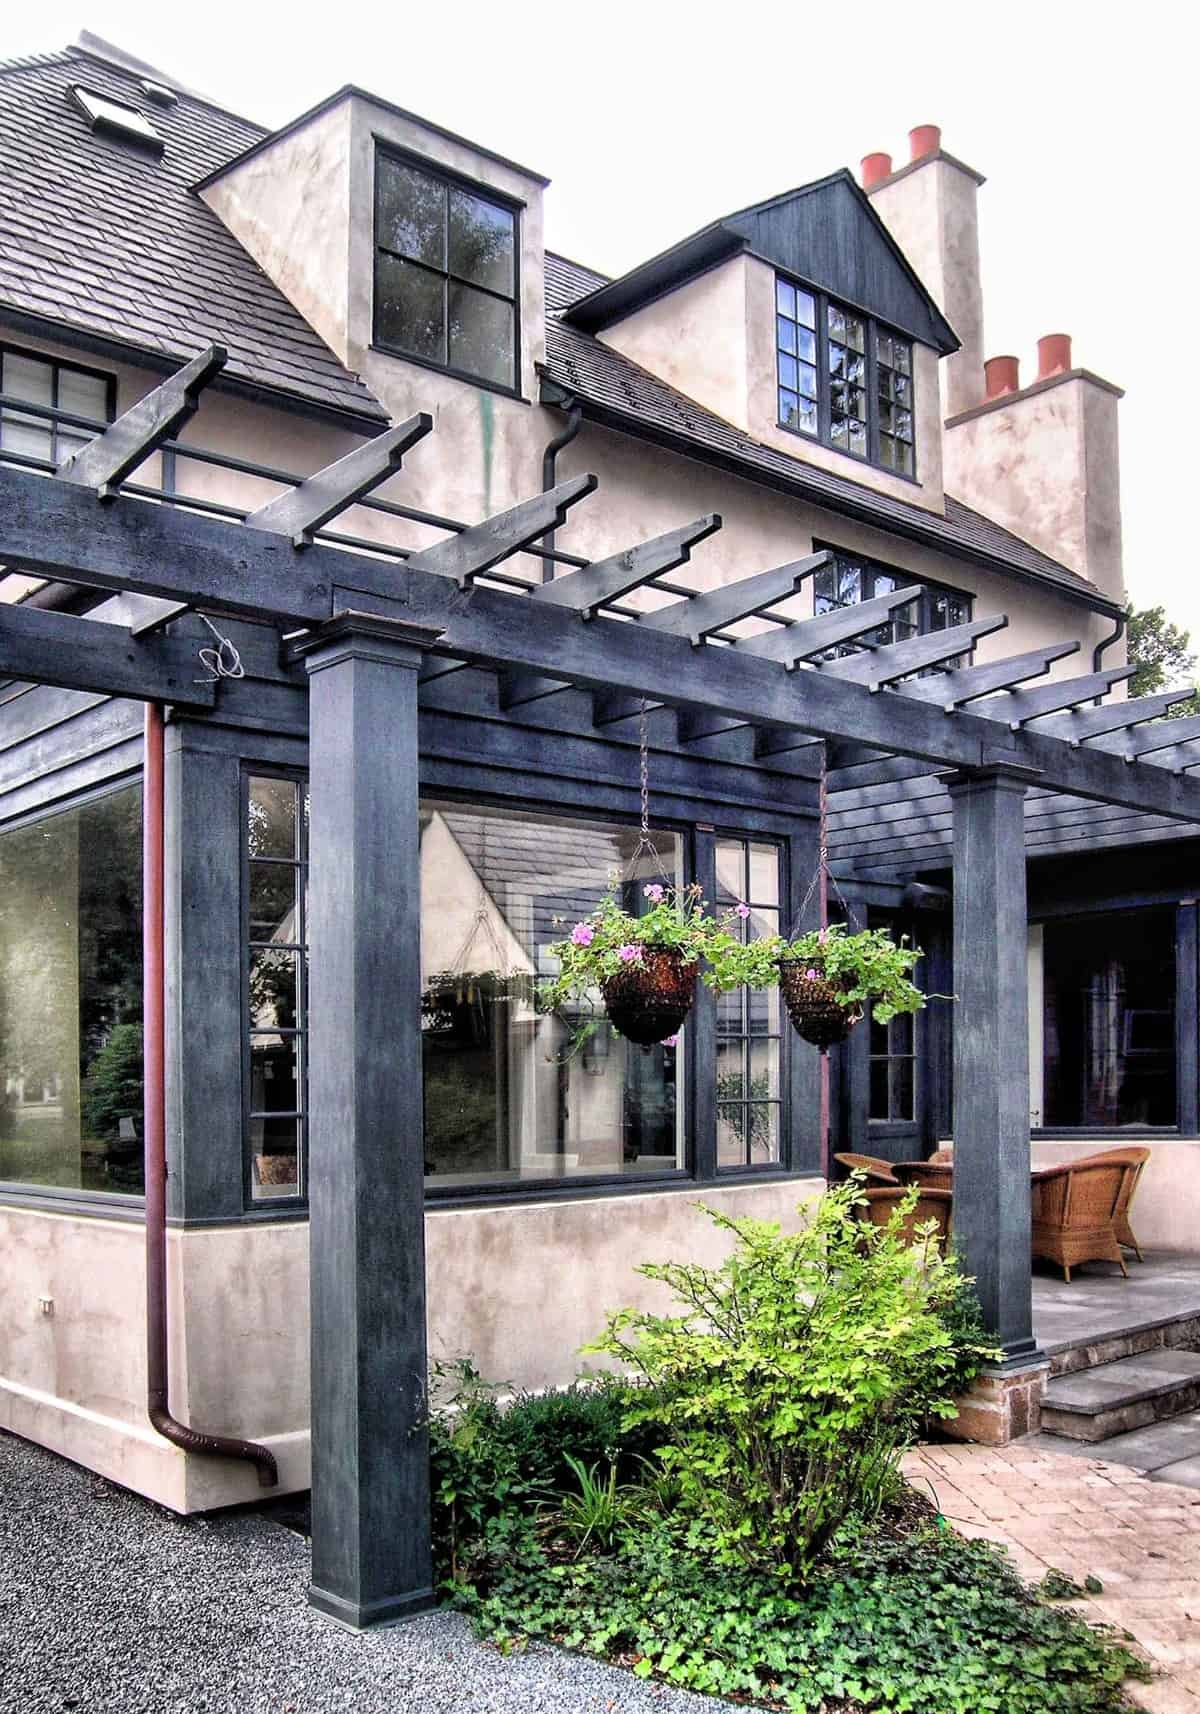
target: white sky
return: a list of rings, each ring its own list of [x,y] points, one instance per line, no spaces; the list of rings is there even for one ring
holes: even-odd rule
[[[1126,580],[1136,606],[1162,602],[1200,645],[1200,580],[1185,507],[1200,482],[1193,455],[1196,390],[1181,377],[1197,346],[1197,63],[1200,29],[1191,5],[1065,0],[847,5],[674,5],[610,0],[598,5],[449,1],[437,6],[287,5],[215,0],[187,8],[135,0],[68,1],[53,8],[5,11],[0,58],[61,47],[87,27],[236,111],[270,125],[284,122],[348,81],[359,84],[550,176],[546,236],[551,247],[606,272],[619,272],[721,214],[885,149],[902,165],[912,125],[941,124],[944,147],[989,177],[980,197],[988,354],[1017,352],[1031,381],[1039,334],[1072,333],[1075,361],[1127,389],[1121,417]],[[1163,416],[1162,387],[1181,416]]]

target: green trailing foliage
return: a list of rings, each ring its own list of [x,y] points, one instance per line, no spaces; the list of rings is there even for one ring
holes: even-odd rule
[[[639,1272],[671,1289],[681,1312],[670,1316],[628,1309],[611,1316],[605,1334],[587,1349],[618,1359],[644,1383],[625,1420],[654,1430],[664,1441],[657,1458],[680,1484],[681,1512],[703,1524],[721,1564],[747,1563],[793,1581],[803,1578],[837,1531],[872,1496],[886,1495],[901,1450],[928,1419],[954,1415],[953,1396],[991,1353],[987,1343],[963,1342],[942,1317],[959,1311],[963,1280],[954,1257],[944,1258],[932,1240],[913,1248],[901,1231],[918,1193],[901,1200],[888,1227],[876,1227],[855,1217],[862,1190],[854,1182],[830,1189],[792,1235],[772,1223],[708,1212],[734,1245],[720,1267],[673,1263],[644,1265]]]
[[[1132,1709],[1121,1688],[1125,1676],[1148,1677],[1146,1669],[1120,1641],[1027,1591],[999,1550],[930,1525],[857,1531],[835,1548],[803,1588],[790,1588],[745,1566],[715,1575],[702,1544],[690,1543],[668,1525],[643,1522],[618,1552],[563,1560],[532,1539],[500,1566],[487,1586],[461,1590],[458,1599],[482,1634],[508,1650],[535,1636],[630,1666],[637,1676],[662,1678],[677,1687],[804,1714],[875,1710],[885,1714],[1121,1714]]]

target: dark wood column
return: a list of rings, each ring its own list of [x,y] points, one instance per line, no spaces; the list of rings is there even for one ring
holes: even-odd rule
[[[312,1605],[352,1627],[363,1628],[409,1616],[432,1605],[426,1383],[426,1343],[420,973],[417,679],[423,651],[439,633],[420,626],[343,613],[306,640],[302,650],[310,678],[310,1125],[309,1168],[312,1333]]]
[[[1028,1363],[1037,1350],[1032,1330],[1026,870],[1023,805],[1026,789],[1037,777],[1026,769],[998,766],[952,774],[946,781],[953,803],[954,1045],[954,1236],[968,1272],[976,1278],[984,1319],[1013,1365]]]

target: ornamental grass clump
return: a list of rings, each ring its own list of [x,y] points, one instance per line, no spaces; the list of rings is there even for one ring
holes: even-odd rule
[[[928,1419],[952,1417],[965,1372],[993,1355],[983,1343],[964,1350],[941,1313],[958,1304],[963,1282],[956,1262],[929,1243],[912,1249],[901,1231],[917,1192],[901,1202],[887,1227],[875,1227],[855,1215],[863,1192],[853,1183],[828,1190],[794,1235],[771,1223],[706,1211],[733,1242],[732,1252],[718,1268],[686,1263],[647,1264],[638,1271],[670,1288],[681,1310],[671,1316],[626,1309],[610,1317],[605,1334],[587,1349],[618,1359],[646,1385],[632,1397],[627,1423],[649,1425],[666,1441],[656,1456],[678,1483],[680,1511],[709,1545],[715,1561],[768,1572],[793,1587],[802,1584],[840,1527],[854,1516],[873,1515],[897,1479],[898,1456]]]

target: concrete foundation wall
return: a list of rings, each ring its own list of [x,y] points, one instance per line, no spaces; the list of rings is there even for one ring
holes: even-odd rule
[[[822,1191],[819,1179],[794,1179],[754,1185],[430,1212],[426,1218],[430,1357],[472,1356],[486,1377],[524,1389],[564,1385],[586,1366],[578,1347],[600,1331],[606,1311],[627,1305],[666,1307],[667,1293],[634,1272],[643,1261],[685,1258],[714,1264],[727,1252],[728,1241],[699,1210],[699,1200],[725,1213],[775,1219],[794,1230],[798,1207]],[[3,1206],[0,1210],[0,1251],[5,1257],[5,1288],[0,1310],[0,1427],[30,1438],[180,1513],[261,1498],[254,1470],[234,1462],[186,1456],[153,1432],[145,1418],[144,1232],[140,1224]],[[168,1294],[171,1307],[171,1409],[183,1421],[205,1429],[264,1441],[280,1461],[280,1493],[304,1490],[309,1482],[308,1226],[300,1221],[169,1232]]]

